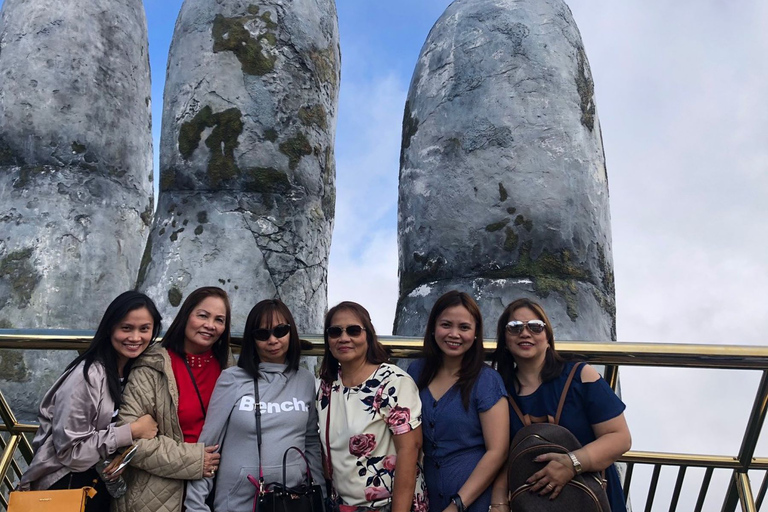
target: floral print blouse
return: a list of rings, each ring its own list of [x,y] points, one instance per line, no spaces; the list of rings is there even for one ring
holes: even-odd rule
[[[417,386],[411,377],[397,366],[383,363],[360,386],[347,387],[342,384],[341,375],[331,384],[322,382],[318,394],[318,410],[321,440],[324,454],[329,450],[325,440],[330,440],[330,447],[333,470],[333,485],[342,502],[341,506],[342,512],[352,512],[362,507],[381,508],[390,504],[393,487],[396,458],[394,436],[406,433],[421,425],[421,403]],[[417,468],[416,484],[412,512],[427,512],[428,506],[422,468],[420,462]],[[329,397],[331,410],[329,416]]]

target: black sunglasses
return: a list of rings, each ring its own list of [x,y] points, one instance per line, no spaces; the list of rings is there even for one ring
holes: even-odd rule
[[[350,337],[356,337],[360,335],[365,329],[365,328],[359,325],[350,325],[346,327],[335,326],[329,327],[326,332],[330,338],[340,338],[345,331]]]
[[[511,321],[506,324],[506,329],[510,334],[517,335],[521,334],[526,326],[527,326],[531,333],[538,334],[544,331],[546,325],[544,321],[540,320],[532,320],[527,322],[517,321]]]
[[[269,340],[270,336],[274,334],[274,337],[279,339],[286,335],[290,332],[290,324],[280,324],[271,329],[261,328],[253,330],[253,335],[256,340],[261,341],[265,341]]]

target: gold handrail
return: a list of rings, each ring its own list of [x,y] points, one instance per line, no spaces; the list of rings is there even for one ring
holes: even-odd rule
[[[618,367],[627,366],[760,370],[763,374],[738,454],[731,456],[658,452],[630,451],[620,459],[628,465],[625,487],[629,487],[634,466],[638,464],[648,464],[654,467],[648,500],[653,501],[662,466],[675,466],[679,468],[672,500],[675,507],[687,467],[707,467],[696,510],[700,510],[707,492],[713,469],[733,471],[721,511],[733,512],[739,504],[742,511],[757,511],[749,477],[749,470],[768,470],[768,458],[755,458],[754,453],[768,408],[768,347],[676,344],[560,341],[557,350],[565,355],[579,358],[596,365],[605,365],[605,377],[615,390],[618,380]],[[84,350],[90,341],[90,334],[81,332],[48,334],[44,332],[26,333],[18,331],[0,330],[0,349],[43,350]],[[18,423],[0,392],[0,416],[3,421],[0,431],[8,432],[10,436],[0,459],[0,481],[5,480],[15,451],[19,449],[25,460],[30,461],[33,452],[25,435],[35,431],[36,425]],[[421,337],[379,336],[394,358],[409,358],[418,356],[422,343]],[[321,335],[302,335],[303,356],[321,356],[323,352],[323,340]],[[495,348],[495,340],[484,340],[487,357]],[[764,479],[757,499],[758,503],[762,501],[768,479]],[[235,336],[233,340],[233,351],[239,352],[241,337]],[[0,510],[5,502],[5,494],[0,492]]]

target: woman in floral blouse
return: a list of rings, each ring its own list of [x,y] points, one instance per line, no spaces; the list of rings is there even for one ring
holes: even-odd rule
[[[324,333],[325,351],[320,373],[321,385],[318,395],[318,409],[321,439],[327,472],[332,482],[332,495],[336,496],[341,512],[359,512],[371,510],[399,512],[427,512],[428,506],[424,480],[418,456],[422,445],[421,406],[418,390],[412,378],[396,366],[387,363],[388,355],[378,340],[367,310],[355,302],[343,302],[329,310],[326,316]]]

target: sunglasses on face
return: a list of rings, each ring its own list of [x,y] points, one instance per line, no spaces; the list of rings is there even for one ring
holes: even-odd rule
[[[533,320],[526,322],[518,321],[514,320],[507,323],[506,328],[507,332],[513,335],[517,335],[521,334],[526,326],[531,333],[538,334],[544,331],[546,325],[544,321],[540,320]]]
[[[356,337],[360,335],[365,329],[365,328],[359,325],[350,325],[345,327],[335,326],[329,327],[327,330],[328,337],[333,339],[341,337],[345,331],[350,337]]]
[[[259,341],[265,341],[269,340],[270,336],[274,334],[274,337],[279,339],[286,335],[290,332],[290,325],[286,324],[280,324],[271,329],[264,328],[254,329],[253,334],[254,338]]]

